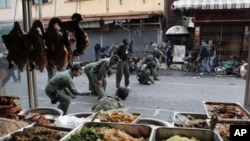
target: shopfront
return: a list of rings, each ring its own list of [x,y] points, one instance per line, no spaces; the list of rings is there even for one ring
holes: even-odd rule
[[[181,16],[189,16],[194,17],[193,21],[195,25],[194,32],[194,48],[199,48],[201,40],[207,40],[212,39],[217,47],[218,48],[217,55],[216,55],[220,62],[221,61],[229,59],[232,55],[237,56],[244,60],[249,60],[249,39],[250,11],[250,1],[248,0],[234,1],[236,0],[229,0],[225,1],[221,0],[208,0],[204,1],[182,0],[178,0],[173,3],[171,7],[173,11],[177,14]],[[250,107],[250,94],[249,96],[250,81],[248,77],[246,84],[245,97],[245,103],[244,105],[249,111]],[[248,74],[250,74],[249,69],[248,70]]]
[[[230,56],[235,55],[239,57],[244,60],[248,59],[247,58],[247,54],[248,50],[247,45],[247,41],[243,38],[250,24],[250,11],[249,9],[250,5],[250,1],[245,0],[241,1],[218,1],[214,0],[206,1],[197,1],[193,2],[193,4],[191,0],[182,1],[184,0],[177,0],[172,5],[172,10],[177,14],[181,16],[187,16],[194,17],[193,21],[195,25],[194,30],[194,48],[199,48],[200,42],[202,40],[206,40],[212,39],[218,48],[217,56],[220,56],[219,60],[221,61],[226,60],[230,58]]]

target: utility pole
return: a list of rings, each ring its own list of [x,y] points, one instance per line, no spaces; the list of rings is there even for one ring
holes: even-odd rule
[[[42,0],[39,0],[39,8],[38,6],[39,12],[39,20],[42,21]]]

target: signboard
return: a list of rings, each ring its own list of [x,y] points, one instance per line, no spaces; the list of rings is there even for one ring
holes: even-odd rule
[[[185,57],[186,51],[186,46],[184,45],[174,45],[174,51],[173,58],[173,62],[184,62],[183,58]]]

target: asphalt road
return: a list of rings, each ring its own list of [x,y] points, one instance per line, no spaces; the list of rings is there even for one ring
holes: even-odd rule
[[[213,75],[207,76],[200,76],[196,73],[185,72],[175,69],[166,70],[162,68],[159,73],[160,81],[156,81],[155,84],[149,85],[142,85],[137,82],[135,74],[131,74],[130,78],[131,84],[130,83],[131,91],[127,99],[124,104],[130,112],[140,113],[144,118],[157,118],[171,123],[175,112],[177,112],[206,113],[203,105],[203,101],[220,102],[234,102],[244,105],[245,89],[245,81],[238,77],[230,76],[217,76]],[[93,96],[79,96],[75,99],[73,99],[69,108],[68,113],[91,112],[91,108],[97,101],[99,97]],[[41,72],[36,72],[38,99],[38,107],[57,107],[58,104],[53,105],[45,94],[44,90],[47,80],[47,71]],[[26,79],[25,73],[22,73],[22,82],[19,84],[14,83],[12,79],[6,88],[6,90],[11,94],[18,94],[21,98],[19,102],[22,104],[25,109],[29,108],[27,89],[25,87],[26,82],[25,77]],[[88,81],[84,73],[80,77],[74,78],[74,82],[79,90],[84,91],[88,91]],[[108,83],[106,93],[113,96],[116,90],[115,85],[115,73],[111,77],[107,78]],[[123,79],[121,85],[123,87]]]

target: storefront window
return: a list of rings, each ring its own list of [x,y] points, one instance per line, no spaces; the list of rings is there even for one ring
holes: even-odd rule
[[[10,7],[10,0],[1,0],[0,3],[0,8],[6,8]]]
[[[3,95],[14,96],[18,96],[21,98],[15,102],[20,103],[21,103],[24,109],[29,107],[28,93],[27,76],[26,71],[20,72],[16,65],[14,63],[14,67],[10,69],[9,68],[9,63],[7,59],[6,60],[7,54],[3,53],[1,53],[0,62],[0,86],[1,84],[0,90],[0,94]]]

